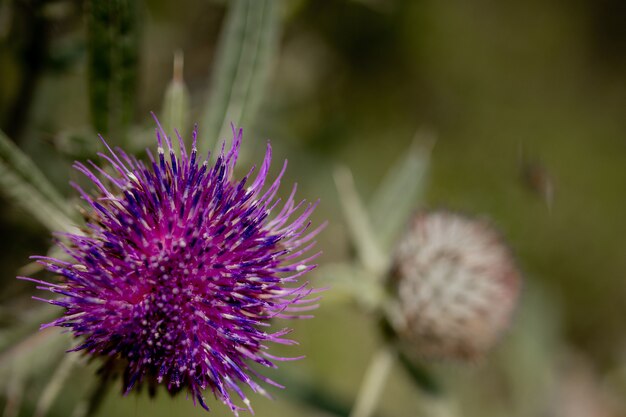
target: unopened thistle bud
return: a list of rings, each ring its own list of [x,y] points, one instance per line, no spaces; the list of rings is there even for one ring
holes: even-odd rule
[[[412,345],[414,352],[425,359],[478,359],[492,347],[508,324],[517,301],[521,278],[510,252],[498,233],[488,222],[469,218],[445,211],[419,212],[412,220],[394,255],[393,289],[397,304],[396,314],[392,318],[392,324],[399,336]]]

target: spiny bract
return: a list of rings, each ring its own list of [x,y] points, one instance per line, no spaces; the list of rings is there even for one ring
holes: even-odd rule
[[[50,300],[39,299],[66,309],[62,317],[41,327],[57,326],[67,328],[82,342],[72,350],[106,358],[106,366],[114,362],[124,364],[124,392],[145,383],[151,387],[161,383],[172,395],[185,389],[207,410],[202,391],[209,389],[236,414],[239,409],[231,397],[234,392],[251,411],[241,385],[247,385],[255,392],[267,395],[254,379],[278,385],[250,368],[250,361],[274,368],[274,361],[289,359],[276,357],[266,352],[268,342],[284,344],[296,343],[284,337],[290,329],[269,332],[270,319],[302,317],[299,312],[315,308],[314,290],[298,279],[316,266],[310,263],[318,254],[302,259],[315,244],[313,239],[323,226],[311,231],[309,217],[317,205],[294,201],[296,185],[285,202],[275,197],[287,163],[270,186],[265,187],[271,160],[270,142],[258,174],[251,180],[254,168],[238,182],[233,177],[243,131],[233,128],[233,146],[225,154],[224,145],[214,164],[199,160],[194,132],[191,153],[187,152],[180,135],[178,151],[162,129],[157,131],[158,153],[156,158],[148,151],[149,163],[144,163],[118,149],[114,151],[104,142],[110,154],[99,154],[113,169],[104,169],[91,162],[74,164],[98,189],[92,196],[73,183],[88,205],[87,224],[82,233],[61,234],[60,244],[70,261],[46,257],[35,257],[50,271],[61,276],[61,283],[51,283],[25,277],[58,296]]]

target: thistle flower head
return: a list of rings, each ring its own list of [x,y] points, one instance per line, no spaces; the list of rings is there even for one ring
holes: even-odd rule
[[[88,222],[82,234],[64,234],[59,244],[71,260],[37,257],[48,270],[61,276],[61,283],[51,283],[27,278],[57,296],[45,301],[64,308],[64,316],[41,327],[57,326],[66,328],[81,341],[73,350],[124,364],[123,384],[125,393],[142,385],[163,385],[172,395],[185,389],[207,410],[202,392],[209,390],[236,413],[235,394],[250,409],[249,401],[242,389],[247,384],[253,391],[267,395],[257,381],[277,384],[250,368],[252,362],[275,368],[274,362],[290,358],[276,357],[266,352],[268,343],[291,344],[296,343],[284,337],[290,329],[271,331],[270,319],[302,317],[299,313],[315,307],[315,291],[299,278],[315,267],[311,262],[318,254],[307,255],[320,228],[311,231],[309,218],[316,205],[294,202],[296,186],[286,201],[275,198],[286,163],[277,178],[266,185],[271,159],[271,148],[269,144],[260,170],[253,176],[254,168],[240,180],[235,180],[234,173],[243,131],[233,128],[234,139],[229,151],[222,150],[212,165],[198,156],[195,131],[190,154],[179,136],[178,150],[162,131],[157,131],[158,153],[154,156],[148,151],[149,162],[145,163],[117,149],[99,155],[109,166],[106,170],[89,161],[88,165],[77,162],[74,166],[95,185],[95,193],[89,193],[74,184],[87,204]]]
[[[508,325],[517,300],[521,279],[507,246],[489,223],[442,211],[418,213],[411,221],[409,228],[396,249],[394,262],[395,288],[398,314],[392,319],[392,323],[400,335],[407,340],[418,355],[429,358],[444,358],[473,359],[482,356],[497,340],[499,335]]]

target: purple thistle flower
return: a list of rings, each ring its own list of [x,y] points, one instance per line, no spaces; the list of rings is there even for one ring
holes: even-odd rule
[[[296,185],[285,203],[275,197],[286,166],[269,186],[265,186],[272,158],[269,141],[263,164],[252,181],[253,168],[239,182],[232,178],[241,143],[242,131],[234,128],[232,148],[225,154],[224,145],[214,165],[198,160],[195,131],[190,154],[179,135],[179,157],[163,129],[157,130],[158,154],[156,158],[147,150],[150,162],[146,164],[118,149],[114,151],[104,142],[110,154],[99,154],[113,170],[102,169],[89,160],[88,165],[78,162],[74,166],[98,188],[93,196],[74,185],[88,205],[87,224],[83,234],[64,233],[59,244],[72,261],[43,257],[35,257],[50,271],[64,278],[58,284],[22,277],[59,296],[50,300],[35,298],[64,308],[66,314],[41,328],[55,326],[67,328],[82,341],[74,350],[105,358],[105,367],[122,363],[124,393],[147,383],[152,390],[161,383],[172,395],[185,389],[208,411],[202,392],[208,388],[236,414],[241,408],[234,403],[232,394],[238,395],[251,412],[250,403],[242,389],[246,384],[255,392],[268,396],[256,380],[279,386],[250,367],[252,361],[267,367],[276,367],[275,361],[297,359],[276,357],[266,352],[268,342],[290,345],[296,342],[284,337],[291,329],[269,332],[270,319],[304,317],[299,313],[316,308],[316,291],[298,279],[316,266],[311,263],[319,253],[306,257],[323,225],[311,231],[309,217],[317,204],[295,203]]]

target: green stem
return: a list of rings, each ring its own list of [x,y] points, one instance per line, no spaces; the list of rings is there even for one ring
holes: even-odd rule
[[[387,344],[394,347],[397,350],[398,362],[403,368],[416,386],[423,392],[432,396],[443,396],[443,391],[436,378],[423,366],[411,359],[401,347],[395,331],[387,318],[383,317],[379,324],[381,333]]]
[[[388,345],[384,346],[374,355],[366,372],[354,406],[349,417],[371,417],[374,413],[380,397],[394,363],[396,355],[395,349]]]
[[[408,374],[417,387],[418,387],[424,392],[432,396],[441,396],[442,392],[441,388],[435,378],[423,367],[413,361],[403,352],[399,352],[398,357],[399,362]]]
[[[281,394],[288,397],[315,410],[324,412],[329,415],[340,417],[348,417],[350,413],[350,407],[340,399],[332,392],[317,384],[312,384],[281,371],[280,376],[281,381],[287,387]]]

